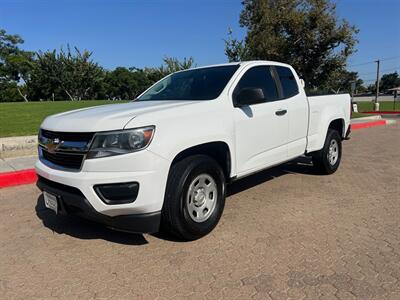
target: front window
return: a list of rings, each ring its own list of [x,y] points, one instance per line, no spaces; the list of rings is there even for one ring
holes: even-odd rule
[[[264,97],[265,102],[275,101],[279,99],[278,94],[276,83],[271,73],[269,66],[257,66],[251,68],[242,76],[235,89],[233,94],[234,100],[238,94],[241,90],[246,89],[253,88],[261,90]]]
[[[152,87],[137,99],[137,101],[164,100],[211,100],[218,97],[239,66],[240,65],[230,65],[224,66],[202,68],[178,72],[171,75],[163,79]]]

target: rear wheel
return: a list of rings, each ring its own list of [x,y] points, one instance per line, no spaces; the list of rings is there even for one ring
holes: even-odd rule
[[[223,212],[225,201],[225,179],[224,174],[219,164],[213,159],[205,155],[195,155],[186,158],[172,165],[167,183],[166,192],[162,214],[162,229],[174,234],[186,240],[195,240],[211,232],[218,222]]]
[[[324,146],[321,150],[316,152],[312,154],[313,163],[317,170],[325,174],[331,174],[335,172],[338,168],[340,164],[342,152],[342,146],[341,142],[342,140],[340,135],[337,131],[332,129],[328,129],[328,131]]]

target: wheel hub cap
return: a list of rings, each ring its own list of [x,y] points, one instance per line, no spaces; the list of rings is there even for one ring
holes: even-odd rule
[[[195,190],[193,200],[195,205],[198,207],[202,206],[205,202],[206,198],[205,192],[203,188],[198,188],[200,189]]]
[[[214,179],[210,175],[206,174],[202,174],[198,176],[190,183],[186,198],[186,207],[190,217],[194,221],[198,223],[206,221],[212,214],[216,206],[217,198],[217,185]]]
[[[331,166],[335,165],[338,159],[339,155],[339,146],[336,140],[332,140],[330,144],[328,153],[327,157],[329,162]]]

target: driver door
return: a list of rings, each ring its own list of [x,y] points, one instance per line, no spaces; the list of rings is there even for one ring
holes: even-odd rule
[[[232,95],[234,104],[234,117],[236,136],[236,159],[238,174],[240,176],[283,162],[287,159],[288,125],[288,104],[286,100],[280,100],[278,87],[274,75],[273,70],[268,66],[255,66],[247,70],[240,79],[237,84]],[[235,99],[239,94],[242,89],[254,88],[261,89],[265,98],[263,102],[239,107],[235,106]]]

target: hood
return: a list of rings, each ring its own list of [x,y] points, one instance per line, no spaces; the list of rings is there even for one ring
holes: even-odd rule
[[[95,132],[102,131],[119,130],[123,129],[128,122],[140,114],[164,110],[179,106],[187,105],[195,101],[139,101],[137,102],[133,102],[121,104],[112,104],[80,109],[61,113],[47,117],[42,123],[41,128],[52,131],[71,132]]]

